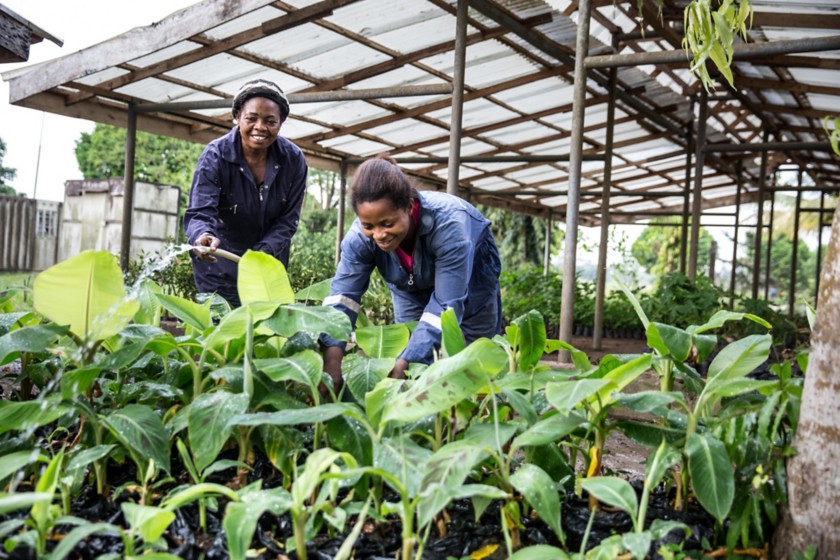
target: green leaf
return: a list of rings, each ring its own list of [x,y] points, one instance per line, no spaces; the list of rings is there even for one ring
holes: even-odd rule
[[[487,457],[489,453],[480,446],[468,442],[458,441],[443,446],[428,460],[422,483],[421,499],[417,507],[418,526],[423,527],[432,521],[432,518],[454,499],[455,492],[460,488],[474,466]]]
[[[223,521],[223,525],[228,545],[228,554],[232,560],[245,560],[259,519],[266,512],[270,512],[277,517],[288,511],[291,505],[291,498],[288,492],[280,488],[253,492],[242,495],[242,502],[232,502],[228,504]]]
[[[307,458],[302,471],[295,480],[291,490],[291,508],[297,508],[303,507],[317,489],[323,474],[339,461],[343,461],[350,468],[356,468],[355,461],[349,454],[340,452],[327,448],[321,448],[312,452]]]
[[[379,442],[374,442],[374,465],[383,472],[388,474],[399,482],[403,489],[397,487],[393,489],[401,493],[405,492],[411,498],[418,496],[420,492],[423,478],[426,472],[426,466],[433,453],[429,450],[419,445],[406,436],[399,436],[392,438],[384,438]],[[393,482],[386,478],[386,482],[394,488]]]
[[[616,388],[614,383],[608,379],[579,379],[579,380],[559,382],[553,382],[546,385],[545,395],[549,403],[553,406],[562,414],[569,412],[584,401],[597,394],[604,389],[613,390]]]
[[[290,304],[296,300],[284,265],[274,257],[266,253],[248,250],[241,258],[238,265],[238,277],[237,286],[240,299],[243,305],[255,302],[273,302],[283,304]]]
[[[143,278],[137,288],[136,292],[136,296],[139,306],[138,310],[134,317],[134,323],[159,326],[161,317],[161,311],[162,307],[156,295],[162,293],[160,286],[148,278]]]
[[[531,310],[526,314],[514,319],[513,323],[517,325],[518,329],[518,339],[517,343],[518,351],[518,364],[521,371],[529,371],[538,364],[543,355],[546,343],[546,336],[545,323],[542,314],[535,310]]]
[[[237,308],[224,316],[220,323],[206,338],[204,344],[208,348],[218,348],[234,340],[243,339],[246,333],[249,313],[252,321],[257,322],[271,317],[279,307],[279,303],[263,302],[254,302],[249,305]]]
[[[649,457],[644,482],[645,488],[652,491],[659,483],[668,469],[680,460],[680,453],[674,448],[668,445],[664,439],[653,455]]]
[[[667,412],[669,406],[674,403],[678,403],[686,410],[688,406],[683,394],[678,392],[665,392],[652,390],[628,394],[622,394],[615,399],[618,405],[633,411],[653,414],[657,416],[664,416]]]
[[[313,302],[321,302],[325,298],[330,295],[331,278],[327,278],[302,289],[295,293],[295,300],[302,302],[312,301]]]
[[[386,378],[394,366],[395,360],[391,358],[369,358],[360,354],[348,354],[342,362],[342,370],[346,385],[357,402],[365,402],[367,393],[373,390],[382,379]]]
[[[135,300],[127,300],[121,271],[114,256],[104,251],[85,251],[42,272],[37,276],[33,285],[33,298],[36,311],[58,325],[68,325],[72,332],[84,341],[94,341],[106,339],[120,332],[133,318],[139,306]]]
[[[324,333],[338,340],[349,340],[351,329],[350,319],[344,313],[334,307],[312,306],[307,306],[296,304],[282,306],[268,319],[262,323],[273,332],[285,337],[290,337],[300,331],[305,331],[317,334]]]
[[[541,519],[549,525],[561,541],[565,540],[561,522],[561,514],[559,494],[550,476],[536,465],[525,463],[511,475],[510,481],[516,490],[522,494]]]
[[[14,402],[0,399],[0,434],[13,430],[24,430],[31,429],[51,423],[68,411],[66,406],[61,404],[61,397],[57,395],[50,395],[45,398],[31,401]]]
[[[46,461],[46,456],[42,455],[38,449],[31,449],[9,453],[0,457],[0,481],[5,481],[8,477],[30,464],[36,461]]]
[[[329,420],[326,425],[330,441],[334,449],[352,455],[361,466],[373,466],[373,444],[370,434],[358,420],[345,415],[341,415]]]
[[[512,444],[512,448],[516,449],[527,446],[539,446],[557,442],[586,422],[586,418],[576,413],[569,413],[567,414],[556,414],[543,419],[539,421],[527,430],[515,438]]]
[[[0,365],[6,364],[18,358],[21,352],[43,352],[50,344],[68,331],[67,326],[53,325],[38,325],[19,328],[0,336]]]
[[[635,492],[628,482],[616,477],[593,477],[581,479],[581,487],[594,496],[600,501],[622,510],[635,519],[638,507],[638,500]]]
[[[224,391],[217,391],[212,393],[201,394],[193,400],[188,409],[188,437],[196,468],[200,472],[216,460],[218,454],[228,440],[231,432],[230,421],[236,416],[245,412],[248,406],[248,397],[243,394],[235,394]]]
[[[488,339],[479,339],[471,344],[463,351],[453,357],[438,361],[427,368],[421,377],[412,383],[407,391],[399,394],[386,406],[382,417],[383,421],[395,420],[405,423],[414,421],[449,408],[464,399],[474,395],[482,388],[507,365],[507,355],[502,349]]]
[[[695,434],[690,435],[687,441],[685,451],[688,458],[688,465],[692,488],[700,504],[713,516],[722,523],[729,513],[734,497],[734,474],[725,445],[719,440],[708,434]]]
[[[50,502],[53,497],[53,493],[41,492],[19,492],[11,494],[4,494],[0,493],[0,515],[4,515],[8,513],[22,509],[30,508],[37,503]]]
[[[346,403],[330,403],[314,407],[302,409],[285,410],[275,412],[242,414],[235,417],[231,420],[231,424],[245,426],[256,426],[265,425],[288,426],[300,424],[313,424],[317,422],[325,422],[349,411],[358,410],[357,405]]]
[[[767,360],[772,342],[772,337],[768,334],[762,335],[751,335],[733,342],[724,347],[710,364],[707,377],[710,383],[717,378],[726,379],[745,376]]]
[[[705,323],[701,325],[689,327],[687,330],[693,334],[699,334],[709,330],[720,328],[728,321],[736,321],[746,319],[750,320],[763,326],[769,329],[773,326],[761,317],[748,313],[735,312],[727,310],[719,310]]]
[[[763,389],[774,387],[778,385],[778,381],[766,380],[758,380],[747,378],[736,378],[734,379],[724,379],[715,383],[711,392],[718,397],[731,397],[752,391],[760,391]]]
[[[89,448],[74,452],[70,457],[65,468],[65,473],[72,473],[73,471],[80,470],[90,464],[107,456],[116,446],[114,443],[107,445],[97,445]]]
[[[139,535],[144,542],[151,544],[155,544],[176,517],[174,512],[163,508],[137,504],[130,502],[122,502],[120,505],[126,520],[133,532]]]
[[[167,432],[159,416],[149,407],[138,404],[131,404],[123,408],[116,410],[104,419],[111,431],[132,456],[139,469],[145,470],[149,460],[154,460],[156,464],[166,472],[170,472],[170,457]]]
[[[274,382],[290,380],[310,388],[317,388],[321,381],[321,375],[323,368],[323,360],[320,354],[312,350],[305,350],[287,358],[254,359],[254,365]]]
[[[189,325],[203,333],[212,325],[211,312],[209,306],[199,304],[190,300],[176,296],[159,293],[155,295],[160,303],[165,308],[184,323]]]
[[[443,353],[445,357],[451,357],[463,350],[466,346],[465,340],[459,323],[457,317],[453,308],[447,308],[441,316],[441,323],[442,339],[441,344]]]
[[[639,533],[625,533],[622,537],[622,545],[632,554],[634,558],[647,558],[652,540],[651,534],[646,531]]]
[[[369,358],[397,358],[407,346],[410,334],[407,324],[392,324],[390,325],[376,325],[356,328],[356,342]]]
[[[563,549],[548,545],[534,545],[517,550],[508,560],[570,560],[568,555]]]
[[[650,322],[646,330],[647,336],[647,342],[650,347],[658,351],[661,355],[666,356],[670,355],[676,360],[682,362],[688,358],[692,347],[692,338],[690,334],[684,330],[671,326],[654,322]]]
[[[91,535],[97,533],[104,533],[122,536],[121,528],[109,523],[98,522],[83,525],[75,527],[60,540],[47,558],[50,560],[62,560],[69,557],[74,548],[81,542]]]
[[[70,401],[78,395],[86,394],[89,389],[98,378],[103,368],[96,366],[88,366],[67,372],[61,377],[60,384],[60,389],[62,397]]]

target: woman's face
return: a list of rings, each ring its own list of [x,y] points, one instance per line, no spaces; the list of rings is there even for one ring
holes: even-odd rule
[[[259,151],[266,150],[277,139],[282,123],[280,108],[277,103],[262,97],[255,97],[246,101],[241,110],[237,119],[244,148]]]
[[[396,250],[405,238],[409,235],[411,228],[410,209],[397,209],[389,199],[381,199],[376,201],[357,203],[356,212],[365,235],[376,243],[382,251],[390,252]]]

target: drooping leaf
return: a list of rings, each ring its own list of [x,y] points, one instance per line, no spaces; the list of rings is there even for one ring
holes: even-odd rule
[[[647,342],[650,347],[658,351],[661,355],[665,356],[669,355],[681,362],[686,360],[690,353],[692,346],[692,337],[687,331],[668,325],[654,322],[650,322],[646,330],[647,338]]]
[[[280,303],[264,302],[254,302],[245,306],[237,308],[225,315],[217,326],[207,337],[204,342],[206,347],[216,349],[232,341],[244,338],[247,328],[249,313],[252,321],[259,322],[272,316],[279,307]]]
[[[315,388],[320,384],[323,367],[323,360],[320,354],[311,350],[305,350],[286,358],[271,358],[254,360],[255,367],[275,382],[290,380],[311,388]]]
[[[447,308],[441,316],[441,326],[442,336],[441,345],[444,356],[449,357],[453,356],[463,350],[466,346],[465,339],[456,315],[453,308]]]
[[[635,492],[628,482],[622,479],[615,477],[600,477],[582,478],[581,483],[582,488],[594,496],[600,501],[620,509],[625,512],[633,518],[635,518],[638,506],[638,500]]]
[[[135,300],[127,300],[121,271],[114,256],[104,251],[86,251],[53,266],[37,275],[33,287],[33,297],[35,309],[46,318],[59,325],[68,325],[71,331],[84,341],[104,340],[120,332],[133,318],[139,306]]]
[[[373,466],[373,443],[370,435],[363,425],[357,420],[346,415],[341,415],[335,417],[327,422],[327,431],[333,449],[351,454],[361,466]]]
[[[356,342],[369,358],[397,358],[407,346],[410,334],[407,324],[392,324],[390,325],[375,325],[364,327],[357,327],[356,332]]]
[[[132,531],[139,535],[144,542],[151,544],[156,543],[176,517],[174,512],[160,507],[137,504],[126,501],[120,504],[122,510],[126,520]]]
[[[688,467],[692,487],[699,502],[709,513],[722,523],[729,513],[734,497],[734,474],[725,445],[718,439],[708,434],[699,434],[695,433],[690,435],[687,441],[685,451],[688,458]]]
[[[383,421],[396,420],[403,422],[410,422],[447,409],[464,399],[473,395],[499,373],[507,365],[507,357],[504,351],[488,339],[479,339],[468,346],[465,350],[450,358],[437,361],[428,368],[419,379],[413,382],[406,392],[398,394],[391,402],[386,404],[382,417]]]
[[[555,382],[547,384],[545,393],[548,401],[553,406],[562,414],[568,413],[584,401],[595,395],[600,391],[604,389],[615,389],[615,385],[611,380],[605,379],[581,379],[571,381]]]
[[[273,302],[281,304],[289,304],[295,301],[294,294],[284,265],[274,257],[266,253],[249,250],[243,255],[238,264],[238,274],[237,287],[239,296],[243,305],[255,302]]]
[[[511,484],[522,494],[541,519],[550,526],[561,541],[565,540],[561,522],[561,514],[559,494],[551,477],[543,470],[535,465],[527,463],[522,465],[510,477]]]
[[[113,434],[127,449],[138,465],[146,466],[149,460],[154,460],[156,465],[165,471],[170,473],[170,457],[167,432],[160,417],[150,408],[144,405],[136,404],[131,404],[113,412],[104,419]]]
[[[30,464],[36,461],[45,461],[47,457],[42,455],[38,449],[27,450],[19,451],[0,456],[0,482],[4,481],[11,475]]]
[[[57,395],[49,395],[44,398],[31,401],[22,401],[16,402],[4,400],[0,400],[0,434],[13,430],[20,430],[31,429],[51,423],[68,411],[67,407],[61,404],[61,397]]]
[[[43,352],[50,344],[68,331],[66,326],[47,324],[19,328],[0,336],[0,366],[19,358],[20,352]]]
[[[266,511],[278,516],[284,514],[291,507],[291,498],[288,492],[280,488],[266,490],[252,491],[242,495],[242,502],[230,502],[226,508],[223,523],[228,545],[228,554],[232,560],[245,560],[259,519]]]
[[[518,359],[519,369],[525,372],[529,371],[538,364],[543,355],[546,343],[546,332],[544,319],[541,313],[535,310],[532,310],[527,313],[517,318],[512,322],[518,326]]]
[[[539,421],[527,430],[514,439],[512,445],[513,448],[519,448],[527,446],[538,446],[545,445],[559,441],[567,435],[586,422],[586,418],[578,414],[572,412],[567,414],[555,414]]]
[[[134,317],[135,323],[157,326],[161,325],[160,324],[162,305],[155,295],[162,293],[161,287],[149,278],[143,278],[137,287],[136,292],[136,296],[139,306],[138,310]]]
[[[303,409],[284,410],[273,412],[242,414],[235,416],[231,421],[232,425],[251,426],[269,425],[284,426],[290,426],[300,424],[312,424],[318,422],[325,422],[337,416],[358,408],[355,404],[345,403],[331,403]]]
[[[300,331],[305,331],[317,334],[325,333],[336,339],[345,341],[349,340],[351,329],[350,319],[344,313],[334,307],[314,306],[308,306],[296,304],[282,306],[269,318],[262,323],[273,332],[285,337],[289,337]]]
[[[721,350],[709,366],[708,375],[709,383],[717,378],[728,379],[745,376],[767,360],[772,342],[771,334],[751,335],[730,343]]]
[[[372,391],[381,380],[387,377],[394,366],[395,360],[391,358],[369,358],[360,354],[350,354],[345,357],[342,363],[342,370],[346,385],[355,399],[359,402],[364,402],[368,392]]]
[[[217,456],[230,436],[231,430],[230,421],[236,416],[245,412],[248,406],[247,396],[243,394],[236,394],[225,391],[218,391],[211,393],[206,393],[198,395],[189,406],[188,419],[188,434],[190,446],[197,470],[201,472],[209,465],[215,461]]]

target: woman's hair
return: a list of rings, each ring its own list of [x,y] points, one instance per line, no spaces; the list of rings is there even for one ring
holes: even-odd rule
[[[242,85],[234,98],[232,108],[233,119],[237,119],[245,103],[249,100],[255,97],[263,97],[276,103],[280,109],[281,121],[285,121],[290,112],[289,102],[281,88],[271,81],[261,79],[258,79],[247,82]]]
[[[388,198],[395,208],[404,209],[410,208],[412,200],[420,197],[409,178],[398,166],[394,160],[385,154],[380,154],[375,157],[364,162],[356,169],[350,188],[350,203],[355,212],[359,203],[373,202]]]

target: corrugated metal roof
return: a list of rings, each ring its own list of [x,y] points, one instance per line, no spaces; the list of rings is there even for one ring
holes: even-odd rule
[[[13,103],[110,122],[131,103],[230,99],[243,81],[259,77],[275,81],[290,94],[340,90],[387,89],[454,82],[455,0],[390,0],[384,10],[379,0],[243,0],[224,3],[206,0],[155,24],[46,64],[7,73]],[[572,63],[577,32],[577,4],[571,0],[472,0],[469,14],[461,157],[564,155],[569,154],[573,99]],[[645,192],[684,192],[686,185],[686,131],[698,112],[698,84],[684,63],[622,67],[617,72],[620,94],[615,113],[612,187],[616,193],[634,192],[635,197],[614,196],[613,207],[626,220],[650,218],[649,212],[682,210],[683,197],[643,198]],[[709,98],[706,138],[710,144],[759,142],[765,129],[772,131],[776,140],[825,141],[821,118],[840,111],[840,51],[739,60],[734,64],[737,93],[722,84]],[[450,95],[383,96],[376,99],[295,103],[282,132],[304,149],[312,165],[336,169],[341,159],[365,157],[387,150],[397,157],[449,156]],[[564,215],[569,162],[462,162],[459,183],[476,201],[541,215]],[[619,54],[681,49],[674,28],[681,25],[684,0],[666,0],[661,16],[637,13],[637,1],[595,2],[590,25],[590,55],[612,53],[615,36]],[[757,15],[750,42],[835,36],[840,28],[840,6],[836,0],[752,0]],[[743,201],[756,197],[759,156],[716,153],[705,157],[703,196],[706,207],[732,202],[737,161],[745,173]],[[228,130],[232,123],[228,109],[200,109],[142,115],[138,127],[204,143]],[[589,72],[584,119],[584,153],[603,153],[607,142],[607,69]],[[809,165],[817,183],[829,188],[840,182],[838,157],[804,150],[773,158]],[[583,161],[581,221],[596,224],[601,202],[585,193],[603,191],[604,161]],[[439,189],[448,174],[445,163],[405,164],[406,170]],[[503,25],[505,16],[513,19],[521,31]]]

